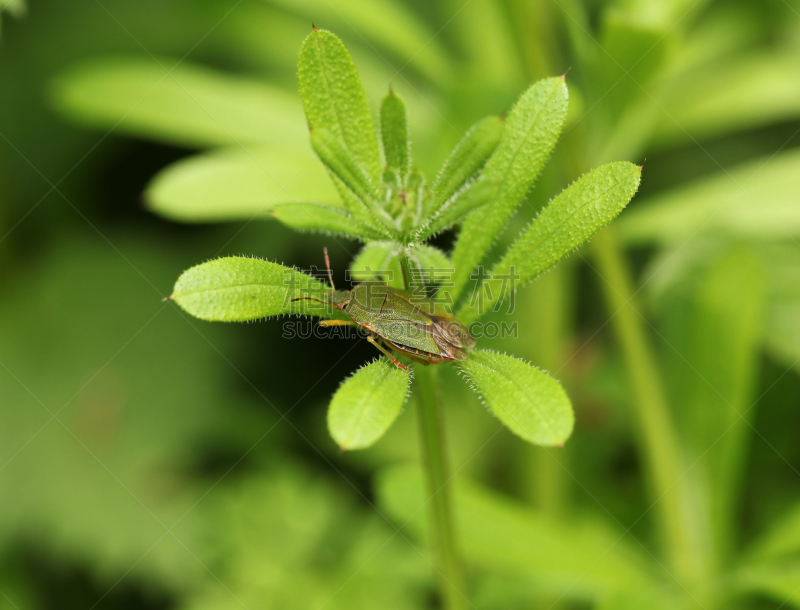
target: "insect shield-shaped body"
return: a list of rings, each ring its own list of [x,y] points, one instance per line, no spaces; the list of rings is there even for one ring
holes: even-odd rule
[[[436,363],[447,360],[463,360],[467,358],[466,348],[475,346],[475,339],[469,334],[468,329],[453,316],[436,313],[434,301],[413,296],[406,291],[390,287],[378,282],[364,282],[356,285],[352,290],[335,291],[326,248],[325,257],[330,281],[334,292],[327,294],[327,304],[348,314],[352,321],[332,320],[321,320],[320,326],[331,326],[355,324],[368,330],[367,340],[374,345],[398,367],[406,369],[386,348],[397,351],[422,364]],[[319,300],[308,297],[303,298],[310,300]]]

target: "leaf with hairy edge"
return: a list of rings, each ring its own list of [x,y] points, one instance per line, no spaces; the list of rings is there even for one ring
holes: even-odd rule
[[[466,284],[475,266],[482,260],[510,217],[532,185],[556,143],[566,118],[568,92],[563,78],[557,77],[538,81],[527,90],[513,107],[506,122],[505,129],[501,142],[483,169],[482,177],[498,182],[498,191],[494,204],[472,212],[467,218],[456,242],[452,257],[456,270],[454,278],[454,294],[458,295]]]
[[[448,271],[452,273],[452,263],[444,252],[432,246],[423,244],[412,246],[409,250],[409,255],[416,264],[418,268],[423,270],[433,268],[438,271]]]
[[[144,194],[149,208],[154,212],[169,219],[186,222],[216,222],[230,220],[250,220],[255,217],[267,217],[275,205],[286,202],[310,201],[341,208],[342,202],[323,167],[310,152],[294,153],[267,148],[244,151],[237,147],[197,155],[173,164],[160,172],[149,184]]]
[[[285,225],[301,231],[310,231],[331,234],[337,234],[364,240],[380,239],[382,235],[370,226],[365,225],[340,208],[314,203],[284,203],[273,206],[269,213],[273,217]]]
[[[410,380],[410,373],[381,358],[360,369],[342,384],[332,399],[328,413],[328,426],[331,435],[343,450],[361,449],[369,447],[383,436],[398,416],[407,397]]]
[[[362,201],[368,204],[377,200],[379,196],[377,188],[365,170],[335,135],[327,128],[311,128],[311,141],[312,147],[319,158],[328,170],[337,178],[356,196]],[[368,209],[374,207],[367,204]]]
[[[619,214],[633,197],[639,185],[641,177],[641,168],[629,162],[616,162],[604,165],[584,175],[552,200],[522,234],[493,269],[491,275],[495,278],[512,273],[516,276],[514,286],[518,288],[545,271],[587,240]],[[492,304],[508,296],[509,290],[508,282],[504,288],[502,279],[486,280],[490,287],[483,305],[483,312],[488,311]],[[477,309],[463,306],[458,316],[464,323],[469,323],[483,313]]]
[[[311,129],[311,144],[318,157],[328,170],[331,178],[351,214],[363,224],[373,228],[380,237],[388,237],[393,226],[391,218],[377,202],[380,194],[365,170],[331,131],[323,128]],[[376,220],[383,221],[379,225]]]
[[[330,32],[316,29],[305,40],[300,51],[298,63],[298,74],[300,93],[308,122],[313,129],[325,128],[341,141],[354,158],[367,172],[370,177],[377,181],[380,175],[381,166],[378,145],[366,96],[355,66],[350,55],[339,38]]]
[[[502,118],[497,116],[490,116],[481,120],[471,127],[454,149],[441,168],[432,186],[431,192],[432,202],[429,213],[433,214],[485,165],[499,144],[504,132],[504,123]]]
[[[404,285],[402,271],[396,256],[400,249],[399,245],[393,242],[372,242],[364,247],[350,266],[351,279],[355,281],[380,280],[385,281],[390,285],[402,289]]]
[[[392,91],[382,101],[380,112],[381,133],[386,166],[390,169],[397,171],[400,180],[400,184],[404,184],[410,165],[410,142],[406,109],[403,100]]]
[[[428,296],[433,299],[438,300],[448,308],[446,310],[449,314],[452,299],[446,286],[454,271],[452,263],[445,253],[432,246],[423,244],[411,246],[408,250],[408,254],[413,266],[419,270],[420,275],[419,279],[430,289],[434,286],[435,290],[428,290]]]
[[[439,209],[433,218],[419,230],[415,237],[420,240],[426,239],[452,226],[461,220],[470,212],[491,201],[497,191],[497,184],[489,179],[479,179],[458,191],[446,202]]]
[[[388,237],[393,232],[394,224],[387,212],[378,204],[379,194],[377,188],[364,169],[337,138],[327,128],[312,129],[311,136],[312,147],[328,170],[332,179],[351,214],[363,224],[373,228],[375,233],[380,237]]]
[[[571,403],[560,383],[545,372],[513,357],[486,350],[474,350],[459,366],[490,409],[511,431],[528,442],[543,446],[562,445],[571,435],[574,423],[574,416]]]
[[[176,282],[173,293],[170,298],[189,314],[206,321],[241,321],[252,320],[289,313],[347,319],[343,314],[321,303],[307,300],[292,302],[294,298],[309,297],[325,300],[325,294],[331,292],[331,287],[306,274],[279,264],[255,258],[239,257],[226,257],[207,262],[193,267],[183,273]]]

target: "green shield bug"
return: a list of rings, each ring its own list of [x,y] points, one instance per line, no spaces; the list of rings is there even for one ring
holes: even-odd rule
[[[453,316],[436,313],[434,301],[412,295],[408,292],[388,286],[380,282],[361,282],[349,290],[337,291],[334,286],[328,253],[325,247],[324,252],[328,276],[333,292],[326,294],[326,301],[306,296],[295,300],[311,300],[327,304],[346,313],[352,320],[323,320],[318,323],[322,326],[357,325],[368,331],[367,339],[398,367],[408,370],[388,350],[394,350],[424,365],[451,360],[463,360],[467,358],[466,348],[475,346],[475,340],[464,325]]]

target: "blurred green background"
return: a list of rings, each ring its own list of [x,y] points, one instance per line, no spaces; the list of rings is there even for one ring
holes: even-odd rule
[[[321,264],[321,248],[328,245],[339,282],[360,245],[340,238],[295,233],[259,214],[275,190],[262,169],[312,159],[295,79],[296,53],[313,22],[340,35],[355,59],[373,109],[391,85],[408,103],[415,158],[429,176],[468,127],[486,114],[502,114],[535,79],[569,72],[570,114],[562,144],[506,233],[513,237],[547,200],[589,168],[618,158],[646,164],[641,191],[607,233],[516,295],[519,338],[480,342],[530,360],[562,380],[576,407],[576,431],[564,449],[533,449],[510,435],[444,364],[448,437],[471,604],[477,608],[800,608],[800,32],[800,3],[794,0],[170,0],[1,1],[0,63],[0,608],[436,608],[433,556],[426,543],[424,499],[415,499],[418,446],[413,397],[387,437],[367,451],[344,454],[327,435],[324,409],[342,379],[375,355],[365,341],[283,338],[280,320],[230,325],[202,324],[162,301],[183,269],[218,255],[249,254],[307,269]],[[230,214],[204,217],[202,206],[222,203]]]

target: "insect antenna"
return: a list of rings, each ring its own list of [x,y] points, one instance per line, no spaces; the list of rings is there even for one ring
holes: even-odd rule
[[[334,292],[336,291],[335,286],[333,281],[331,267],[327,247],[324,247],[323,250],[330,283],[332,288]]]

